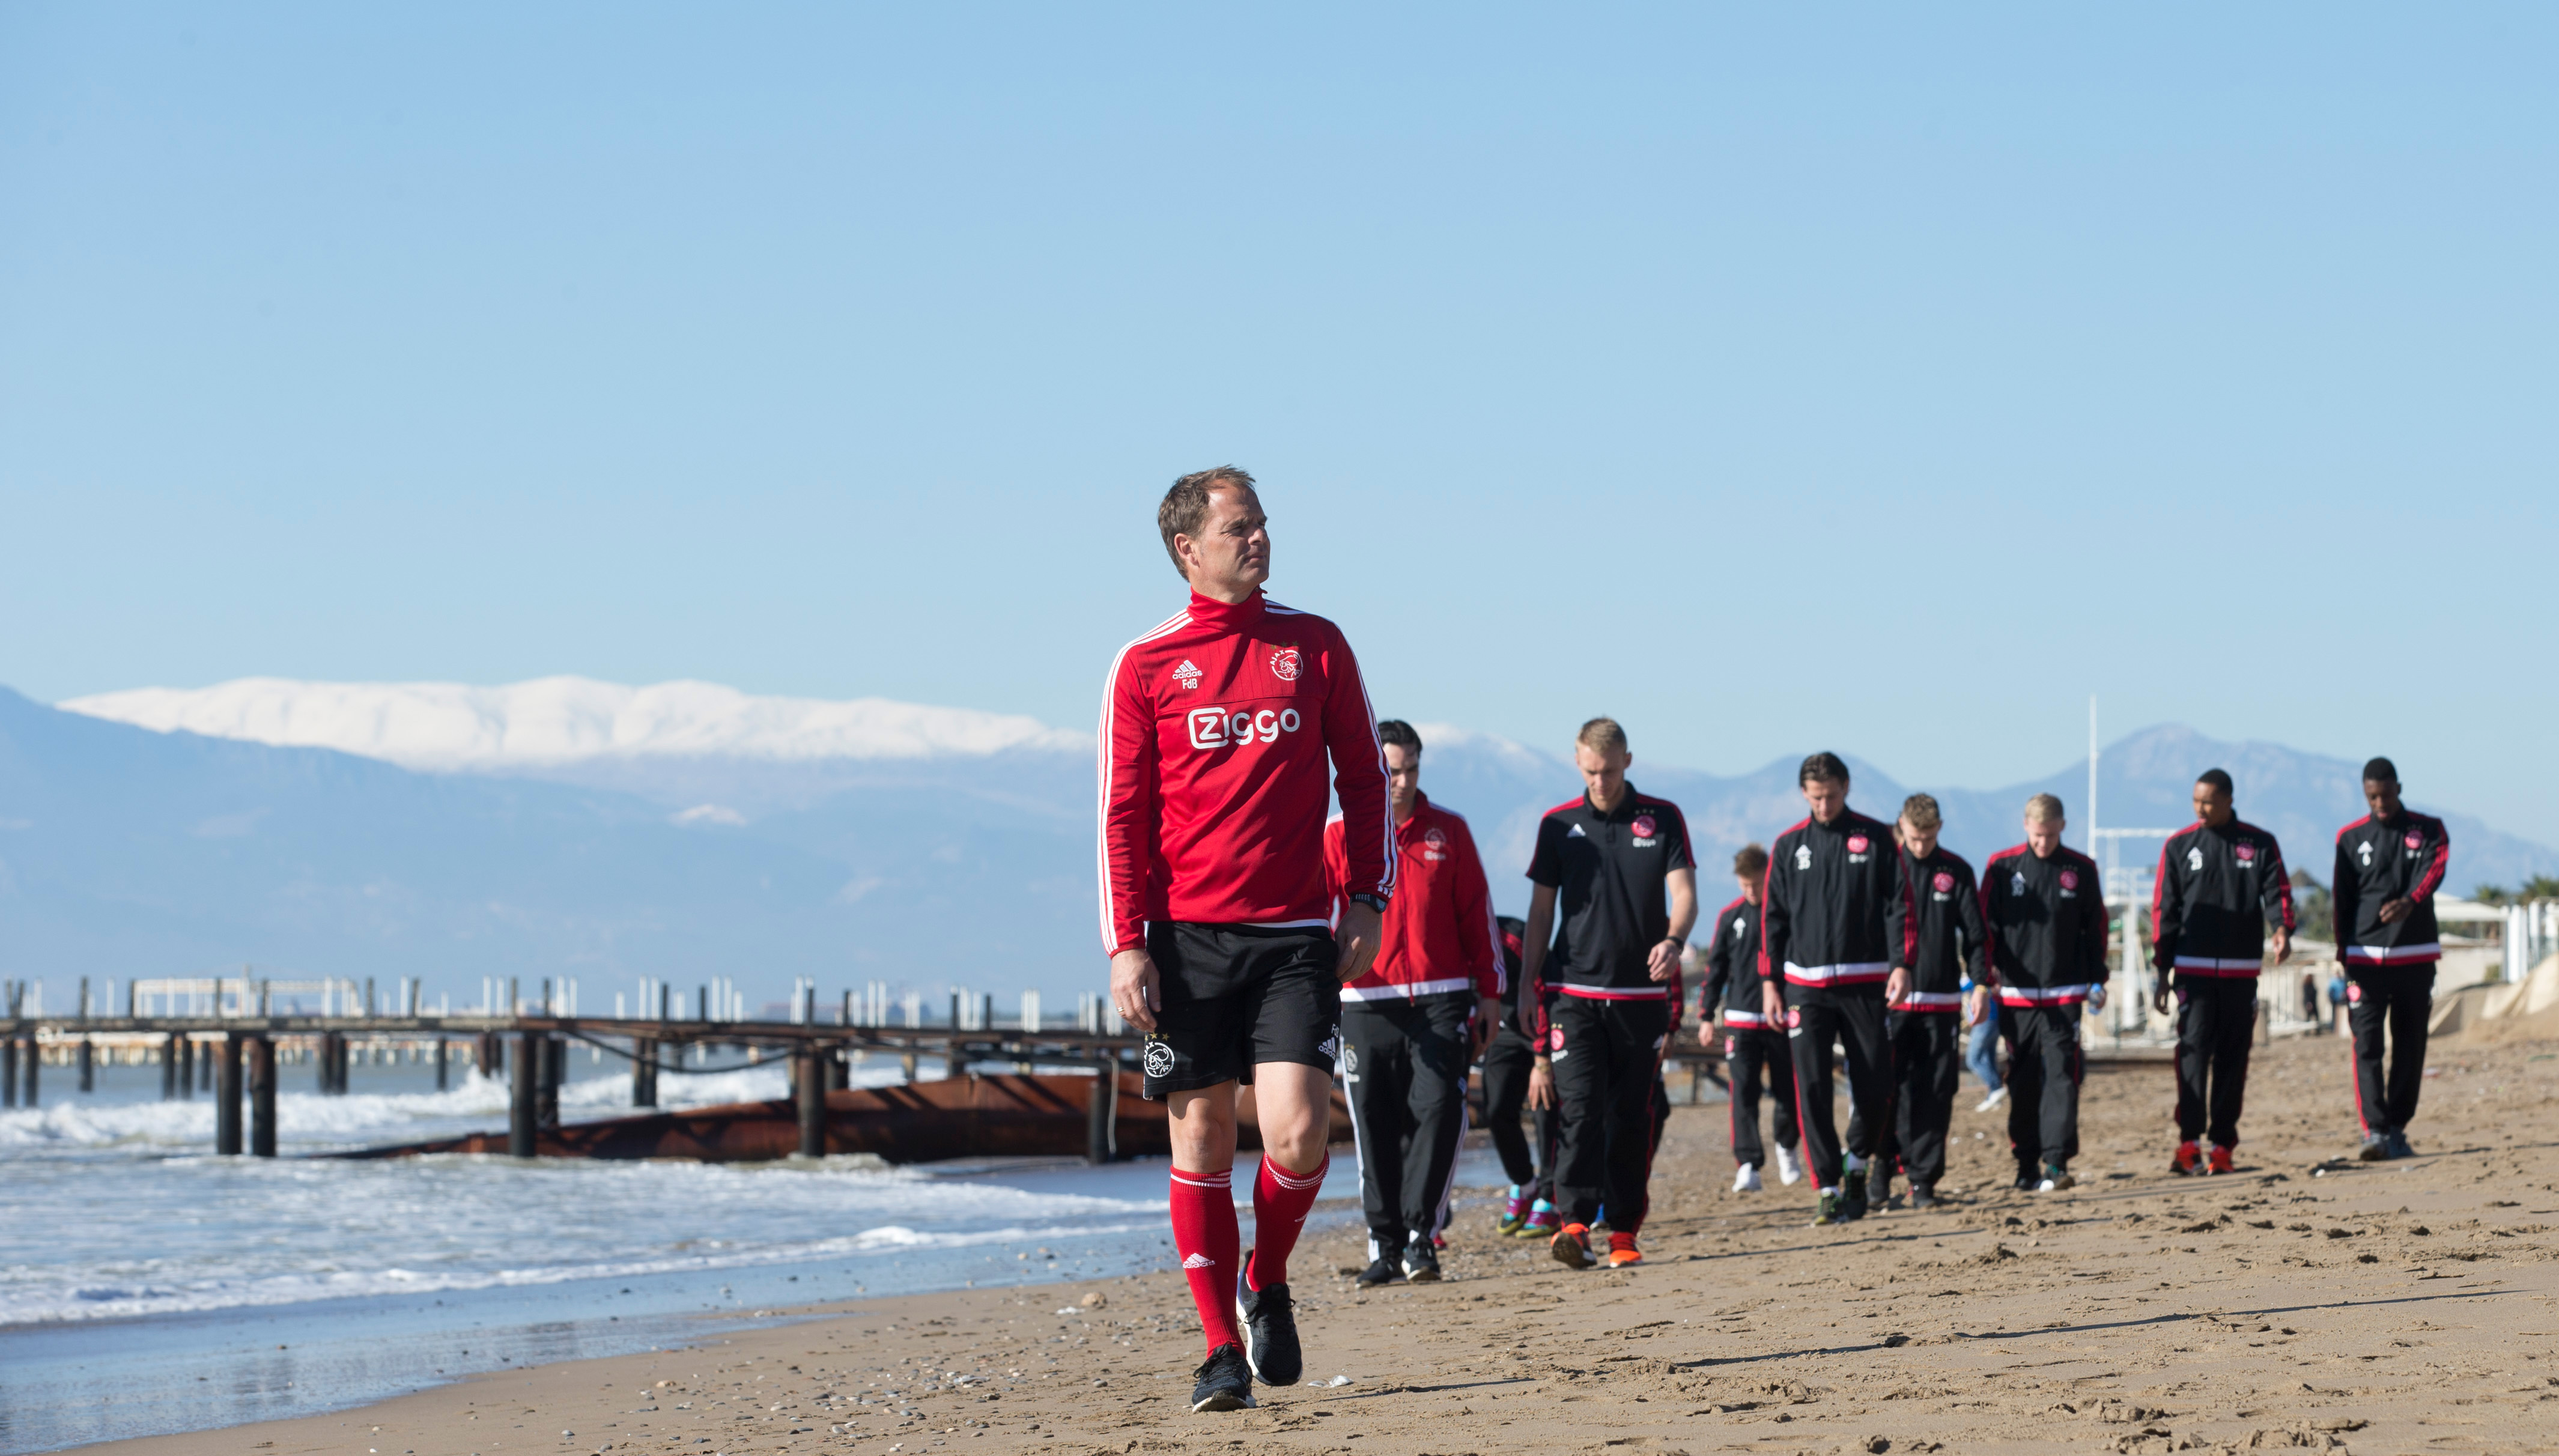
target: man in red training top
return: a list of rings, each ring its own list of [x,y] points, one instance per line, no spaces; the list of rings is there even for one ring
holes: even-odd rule
[[[2363,1140],[2357,1156],[2366,1161],[2415,1156],[2404,1132],[2416,1109],[2423,1074],[2435,975],[2441,952],[2433,901],[2448,867],[2449,837],[2443,821],[2405,808],[2394,764],[2387,758],[2374,758],[2364,767],[2361,786],[2371,813],[2338,831],[2333,870],[2334,934],[2348,978],[2348,1018],[2353,1037],[2356,1102]]]
[[[2002,1034],[2011,1050],[2009,1127],[2019,1190],[2056,1192],[2075,1185],[2068,1166],[2078,1147],[2078,1094],[2085,1074],[2079,1027],[2085,1011],[2102,1011],[2106,1001],[2108,923],[2099,868],[2088,857],[2061,844],[2064,805],[2056,796],[2040,793],[2030,800],[2023,818],[2027,841],[1992,856],[1984,872],[1981,894],[1993,944],[1992,963]]]
[[[2230,1173],[2253,1039],[2258,978],[2268,951],[2267,922],[2276,922],[2270,942],[2274,964],[2288,960],[2296,911],[2280,847],[2272,834],[2235,817],[2232,779],[2217,767],[2200,775],[2191,795],[2197,820],[2165,843],[2154,890],[2155,964],[2163,972],[2154,1002],[2165,1013],[2173,989],[2178,1005],[2178,1144],[2171,1166],[2182,1175]],[[2209,1138],[2209,1153],[2198,1147],[2197,1137]]]
[[[1286,1280],[1286,1260],[1326,1173],[1330,1094],[1342,984],[1364,974],[1381,942],[1381,920],[1394,889],[1397,856],[1384,760],[1357,663],[1331,622],[1267,601],[1260,588],[1271,570],[1268,525],[1250,475],[1229,466],[1180,478],[1158,508],[1159,535],[1192,592],[1185,608],[1123,649],[1111,667],[1100,725],[1101,913],[1116,1009],[1143,1034],[1144,1095],[1169,1101],[1172,1230],[1206,1334],[1209,1357],[1195,1374],[1195,1411],[1253,1406],[1252,1378],[1292,1385],[1303,1369]],[[1255,1187],[1256,1243],[1242,1269],[1231,1190],[1238,1083],[1254,1085],[1263,1154]],[[1339,931],[1330,921],[1323,851],[1328,764],[1345,819]]]
[[[1435,1237],[1465,1127],[1467,1071],[1475,1053],[1488,1044],[1501,1011],[1503,979],[1487,882],[1465,818],[1431,801],[1419,788],[1423,742],[1410,723],[1390,719],[1377,725],[1387,764],[1399,852],[1398,893],[1384,919],[1382,945],[1369,972],[1343,987],[1341,1073],[1358,1148],[1362,1199],[1370,1233],[1370,1266],[1357,1279],[1363,1285],[1439,1279]],[[1338,896],[1348,877],[1349,819],[1337,815],[1325,825],[1324,852],[1328,884]]]

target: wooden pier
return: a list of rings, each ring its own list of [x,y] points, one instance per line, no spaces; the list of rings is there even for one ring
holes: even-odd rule
[[[453,1056],[466,1055],[479,1075],[509,1079],[510,1111],[503,1149],[483,1135],[451,1150],[579,1156],[765,1157],[865,1149],[884,1140],[904,1161],[925,1152],[953,1158],[1011,1149],[937,1144],[931,1108],[958,1114],[978,1100],[941,1093],[882,1099],[847,1093],[855,1059],[883,1056],[901,1062],[910,1085],[922,1060],[939,1060],[949,1081],[999,1068],[1016,1087],[1001,1095],[1047,1115],[1053,1152],[1055,1104],[1066,1091],[1083,1092],[1084,1155],[1096,1161],[1149,1151],[1162,1130],[1121,1145],[1123,1087],[1133,1090],[1138,1037],[1096,1030],[864,1026],[818,1023],[815,996],[802,1001],[803,1021],[648,1019],[543,1015],[263,1014],[267,998],[244,983],[239,994],[218,997],[207,1015],[21,1015],[20,996],[10,996],[0,1023],[0,1105],[37,1105],[45,1050],[75,1061],[82,1092],[92,1089],[96,1047],[107,1044],[156,1048],[165,1099],[210,1092],[217,1107],[215,1149],[219,1155],[275,1156],[279,1047],[307,1053],[323,1094],[348,1092],[351,1045],[387,1040],[431,1047],[438,1090],[448,1088]],[[629,1126],[612,1136],[562,1136],[558,1098],[572,1043],[629,1061],[635,1108],[655,1108],[663,1073],[736,1070],[777,1054],[789,1062],[792,1137],[777,1147],[771,1127],[747,1129],[755,1103],[727,1110],[731,1141],[703,1140],[701,1112],[669,1115],[666,1147],[655,1151]],[[829,1124],[892,1110],[899,1111],[897,1131],[855,1134]],[[682,1059],[694,1048],[737,1064],[685,1069]],[[961,1116],[952,1129],[993,1124]],[[390,1152],[445,1150],[419,1144]],[[1018,1126],[996,1140],[1020,1142]]]

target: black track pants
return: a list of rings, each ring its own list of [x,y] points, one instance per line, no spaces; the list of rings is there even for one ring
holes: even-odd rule
[[[1604,1000],[1568,994],[1559,996],[1550,1017],[1565,1039],[1551,1054],[1563,1124],[1557,1175],[1557,1204],[1568,1223],[1592,1224],[1604,1204],[1611,1232],[1638,1233],[1648,1202],[1647,1185],[1655,1137],[1659,1067],[1670,1024],[1668,1003],[1663,999]]]
[[[1762,1086],[1770,1098],[1775,1142],[1784,1147],[1794,1149],[1800,1139],[1796,1113],[1792,1060],[1783,1030],[1750,1027],[1722,1029],[1730,1090],[1731,1141],[1735,1164],[1758,1168],[1765,1167],[1765,1150],[1758,1131]]]
[[[1809,1172],[1818,1191],[1835,1191],[1840,1185],[1844,1161],[1834,1113],[1834,1040],[1843,1045],[1853,1110],[1850,1151],[1867,1160],[1876,1155],[1881,1130],[1889,1126],[1894,1083],[1882,985],[1809,987],[1787,986],[1790,1052],[1795,1078],[1799,1119]]]
[[[1905,1011],[1886,1013],[1895,1081],[1895,1121],[1881,1160],[1886,1167],[1899,1167],[1914,1186],[1933,1187],[1944,1174],[1947,1141],[1957,1088],[1964,1031],[1960,1012]]]
[[[1530,1127],[1524,1130],[1522,1120],[1535,1052],[1526,1035],[1507,1027],[1498,1032],[1483,1061],[1486,1122],[1509,1184],[1533,1188],[1533,1196],[1552,1202],[1558,1116],[1553,1107],[1529,1110]]]
[[[2176,983],[2179,1040],[2177,1120],[2182,1141],[2205,1138],[2214,1145],[2235,1146],[2255,1029],[2258,982],[2254,976],[2192,976],[2180,971]]]
[[[2352,1037],[2358,1116],[2367,1135],[2403,1130],[2414,1117],[2422,1085],[2436,965],[2427,963],[2407,966],[2357,968],[2349,972],[2348,1014]],[[2385,1067],[2385,1028],[2388,1042]]]
[[[1435,1234],[1463,1128],[1471,996],[1442,994],[1416,1000],[1349,1001],[1342,1004],[1343,1078],[1358,1153],[1363,1204],[1371,1237],[1371,1257],[1400,1253],[1413,1238]]]
[[[2065,1164],[2078,1153],[2078,1099],[2085,1069],[2079,1034],[2082,1010],[2078,1005],[2016,1007],[2004,1005],[1999,1010],[2001,1034],[2010,1047],[2009,1136],[2020,1170],[2036,1171],[2041,1163]]]

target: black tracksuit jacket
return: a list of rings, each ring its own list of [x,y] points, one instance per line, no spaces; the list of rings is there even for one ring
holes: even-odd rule
[[[1988,940],[1977,885],[1970,863],[1940,845],[1923,861],[1903,852],[1900,876],[1905,893],[1893,901],[1886,915],[1888,939],[1897,949],[1893,961],[1911,969],[1911,992],[1902,1009],[1939,1012],[1960,1011],[1963,980],[1968,968],[1974,980],[1982,981]]]
[[[1737,1027],[1763,1026],[1759,952],[1761,910],[1739,896],[1717,913],[1716,929],[1706,954],[1707,973],[1700,1005],[1701,1026],[1712,1026],[1719,1003],[1725,1006],[1727,1024]]]
[[[1906,898],[1908,888],[1899,875],[1902,857],[1887,825],[1848,808],[1829,825],[1808,817],[1778,836],[1773,846],[1762,898],[1761,978],[1807,988],[1882,985],[1899,950],[1886,918],[1895,902]]]
[[[2082,1004],[2090,988],[2107,981],[2108,924],[2101,871],[2089,857],[2058,845],[2049,858],[2037,858],[2030,845],[2021,844],[1994,855],[1986,865],[1982,893],[1993,942],[1993,959],[2003,1005],[2022,1007]]]
[[[2442,884],[2448,864],[2449,838],[2443,820],[2404,809],[2395,822],[2367,816],[2338,831],[2333,872],[2334,938],[2348,968],[2429,963],[2440,959],[2441,949],[2433,897]],[[2378,917],[2382,904],[2401,897],[2413,901],[2410,913],[2395,923],[2383,923]]]
[[[2271,833],[2236,818],[2216,829],[2197,822],[2170,837],[2164,847],[2154,890],[2155,962],[2162,970],[2174,969],[2180,977],[2255,978],[2262,967],[2267,922],[2272,919],[2288,933],[2295,928],[2295,908],[2280,847]]]

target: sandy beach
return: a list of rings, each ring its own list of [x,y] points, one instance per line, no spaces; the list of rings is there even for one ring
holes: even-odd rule
[[[1840,1230],[1813,1230],[1804,1187],[1732,1195],[1724,1105],[1678,1109],[1663,1144],[1642,1268],[1575,1273],[1492,1232],[1489,1200],[1462,1207],[1440,1284],[1356,1291],[1357,1231],[1314,1234],[1293,1260],[1310,1385],[1261,1391],[1257,1411],[1195,1416],[1185,1403],[1200,1345],[1182,1279],[1171,1271],[1085,1284],[974,1290],[828,1306],[803,1324],[709,1337],[698,1347],[490,1375],[342,1413],[94,1447],[137,1456],[211,1452],[461,1456],[507,1453],[1084,1452],[1277,1451],[1386,1453],[1551,1450],[1605,1452],[2150,1452],[2283,1448],[2362,1451],[2548,1451],[2559,1406],[2559,1041],[2439,1042],[2409,1163],[2343,1163],[2354,1129],[2346,1048],[2327,1038],[2259,1049],[2237,1175],[2206,1181],[2166,1173],[2173,1086],[2164,1062],[2098,1064],[2086,1085],[2081,1188],[2041,1197],[2008,1191],[2003,1113],[1973,1114],[1965,1086],[1943,1212],[1882,1214]]]

